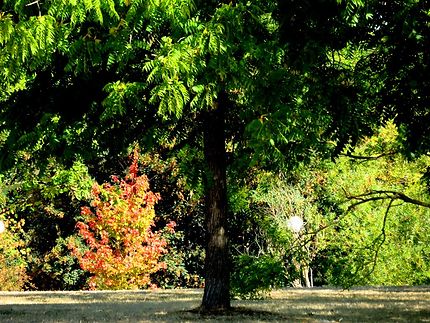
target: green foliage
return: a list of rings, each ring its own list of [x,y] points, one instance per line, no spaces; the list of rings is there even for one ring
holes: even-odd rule
[[[151,92],[151,98],[150,102],[154,102],[159,101],[159,113],[163,115],[174,115],[177,117],[181,116],[183,107],[187,104],[190,98],[188,91],[181,79],[185,76],[189,86],[193,86],[194,74],[198,72],[199,63],[194,54],[195,50],[187,43],[173,44],[173,40],[169,37],[165,37],[161,38],[160,57],[156,60],[147,62],[144,67],[145,71],[149,72],[147,79],[149,83],[160,83],[153,88]]]
[[[368,1],[362,9],[361,16],[371,17],[367,19],[360,19],[359,25],[366,35],[364,44],[367,51],[360,62],[361,70],[365,70],[365,77],[371,79],[377,78],[384,86],[378,86],[377,91],[370,92],[369,98],[374,97],[378,98],[377,109],[387,118],[393,118],[398,126],[402,125],[405,129],[410,150],[426,153],[430,147],[428,122],[429,124],[429,117],[426,113],[428,106],[430,84],[429,79],[429,65],[424,61],[427,56],[429,44],[428,36],[430,19],[428,12],[428,3],[424,1],[407,0],[409,1],[392,1],[385,3],[378,1]]]
[[[270,238],[274,247],[278,246],[284,251],[287,250],[283,248],[291,248],[290,243],[292,243],[293,236],[288,223],[289,218],[296,216],[302,218],[305,224],[304,228],[305,232],[310,233],[316,231],[322,222],[323,218],[316,204],[315,195],[314,197],[310,180],[303,176],[303,182],[289,183],[286,180],[269,173],[265,173],[260,178],[260,184],[254,192],[253,201],[259,205],[259,210],[265,217],[265,228],[270,234]]]
[[[355,147],[350,146],[333,162],[322,161],[301,167],[286,178],[278,178],[269,173],[263,173],[253,179],[258,183],[252,194],[253,204],[243,206],[248,218],[255,216],[258,230],[254,221],[254,234],[238,248],[249,255],[275,255],[283,260],[284,275],[283,284],[293,284],[298,279],[305,283],[307,270],[313,270],[315,284],[350,286],[357,285],[416,285],[428,283],[429,269],[428,264],[429,194],[425,179],[430,163],[428,155],[408,159],[404,153],[405,134],[389,121],[385,126],[379,129],[374,136],[365,138]],[[293,216],[304,218],[304,228],[296,237],[291,231],[287,221]],[[251,195],[248,190],[236,190],[231,201],[238,206]]]
[[[268,254],[257,257],[244,254],[238,256],[233,260],[234,266],[230,284],[231,284],[231,291],[232,295],[244,299],[258,299],[264,297],[267,292],[276,287],[279,287],[283,285],[285,271],[282,260],[278,257],[274,257]]]
[[[199,271],[196,271],[196,267],[202,266],[204,262],[204,249],[198,245],[192,247],[191,249],[189,245],[191,241],[186,241],[185,233],[180,231],[173,232],[166,230],[164,230],[162,235],[166,240],[169,247],[169,252],[163,256],[161,260],[166,264],[166,268],[154,274],[153,279],[156,283],[158,287],[165,288],[179,288],[183,287],[190,288],[201,288],[204,284],[204,280]]]
[[[108,95],[103,102],[103,106],[105,107],[105,110],[101,116],[100,115],[101,120],[105,120],[109,118],[115,119],[116,117],[124,115],[126,112],[126,107],[128,102],[134,102],[140,99],[136,96],[145,88],[144,84],[135,82],[133,83],[126,83],[118,81],[116,82],[107,84],[104,88]]]
[[[159,38],[160,46],[155,52],[155,58],[145,63],[144,70],[149,73],[147,79],[149,83],[154,83],[150,101],[159,105],[159,113],[165,116],[172,115],[178,117],[183,114],[184,109],[188,109],[188,103],[192,112],[212,108],[221,90],[226,90],[233,94],[240,93],[242,97],[244,91],[251,90],[251,79],[255,79],[259,66],[255,66],[259,60],[264,60],[268,53],[271,43],[260,43],[260,39],[247,34],[245,21],[249,20],[259,29],[273,28],[273,21],[263,7],[256,3],[246,5],[240,2],[229,5],[223,4],[215,8],[212,15],[206,19],[197,15],[189,19],[187,24],[175,24],[176,28],[172,27],[174,36],[163,36]],[[249,28],[255,28],[250,23]]]
[[[88,273],[81,269],[78,262],[74,256],[70,254],[70,249],[68,248],[69,242],[73,237],[64,238],[60,236],[55,242],[54,247],[46,253],[40,261],[39,270],[37,280],[44,284],[43,289],[49,288],[55,290],[77,290],[84,287],[88,278]],[[45,282],[50,280],[50,285]]]
[[[346,286],[356,284],[398,285],[405,284],[427,284],[429,276],[428,255],[429,208],[420,205],[429,201],[428,191],[423,179],[430,165],[429,156],[422,156],[409,160],[401,154],[404,138],[392,122],[388,122],[386,126],[380,129],[376,135],[365,139],[356,147],[337,159],[327,174],[327,194],[332,196],[342,209],[342,213],[332,213],[332,225],[325,234],[329,244],[325,257],[329,258],[326,269],[328,283]],[[400,192],[405,195],[396,195],[392,192]],[[409,199],[404,199],[406,195]]]
[[[19,238],[19,234],[16,233],[23,229],[21,227],[24,221],[17,222],[12,220],[6,221],[6,225],[1,218],[2,224],[6,227],[4,232],[0,233],[0,290],[5,291],[20,291],[24,289],[25,284],[29,282],[29,277],[26,272],[26,262],[25,255],[24,242]]]
[[[288,285],[307,285],[312,284],[309,269],[311,264],[321,248],[327,245],[323,238],[316,234],[326,221],[318,205],[318,197],[314,185],[318,177],[313,177],[308,168],[306,173],[299,173],[288,180],[269,173],[262,174],[259,179],[259,185],[253,193],[253,200],[260,215],[259,226],[262,231],[263,245],[267,245],[263,254],[274,254],[282,257],[285,274],[283,282]],[[301,219],[303,227],[296,232],[292,224],[293,219]]]
[[[108,0],[102,1],[98,0],[94,1],[56,0],[51,2],[47,11],[48,15],[52,16],[63,21],[69,21],[73,25],[81,24],[86,21],[94,21],[103,24],[107,17],[117,22],[120,18],[118,14],[116,6],[119,6],[120,1]]]
[[[13,223],[20,223],[20,230],[14,233],[19,242],[18,250],[22,251],[22,257],[26,274],[32,279],[28,281],[27,287],[46,289],[75,289],[81,287],[83,273],[65,246],[64,241],[72,232],[75,220],[74,216],[78,215],[80,201],[87,198],[91,189],[92,181],[88,174],[88,170],[80,161],[76,161],[70,168],[66,168],[52,158],[47,161],[47,165],[43,168],[39,168],[32,164],[30,155],[23,153],[24,163],[19,159],[15,170],[6,173],[2,180],[3,201],[2,208],[8,222]]]

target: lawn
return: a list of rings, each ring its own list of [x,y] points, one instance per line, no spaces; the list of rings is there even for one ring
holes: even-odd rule
[[[141,291],[65,292],[0,292],[0,322],[147,322],[151,321],[178,322],[202,321],[237,322],[405,322],[430,322],[430,286],[426,287],[395,287],[361,288],[349,290],[326,288],[302,289],[285,289],[272,292],[268,299],[248,301],[233,300],[234,310],[220,316],[204,315],[191,311],[199,305],[202,291],[194,289]]]

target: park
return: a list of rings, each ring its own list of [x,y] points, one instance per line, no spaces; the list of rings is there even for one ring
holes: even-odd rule
[[[189,0],[3,0],[0,5],[0,262],[1,320],[96,321],[197,321],[201,320],[262,321],[427,321],[429,315],[430,255],[430,9],[428,1],[330,0],[245,0],[223,1]]]

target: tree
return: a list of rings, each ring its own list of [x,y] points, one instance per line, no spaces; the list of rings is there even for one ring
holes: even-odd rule
[[[321,267],[325,267],[328,282],[349,287],[356,284],[396,285],[407,284],[426,284],[429,280],[428,252],[429,204],[428,186],[425,177],[430,161],[429,156],[423,155],[408,159],[402,153],[406,142],[405,133],[399,129],[391,121],[379,129],[372,137],[363,138],[357,146],[345,150],[345,154],[338,157],[327,169],[323,186],[332,203],[332,211],[327,213],[328,225],[324,231],[324,237],[327,241],[326,247],[329,252],[321,251]]]
[[[356,140],[379,120],[373,102],[364,93],[372,87],[366,79],[368,69],[356,76],[358,64],[365,53],[358,47],[363,39],[357,36],[368,19],[363,1],[287,1],[244,1],[226,2],[181,0],[105,0],[96,2],[64,0],[42,2],[4,1],[0,19],[1,39],[2,100],[5,104],[1,111],[5,126],[2,150],[9,153],[36,146],[44,136],[47,115],[62,116],[51,137],[55,150],[42,144],[43,148],[31,150],[31,157],[41,161],[47,156],[64,152],[105,160],[110,153],[119,151],[134,140],[166,150],[190,144],[203,154],[204,164],[198,171],[207,189],[207,225],[206,284],[201,310],[222,310],[230,307],[228,280],[229,274],[227,212],[227,173],[233,169],[247,170],[249,166],[278,168],[282,165],[290,167],[310,158],[311,152],[333,150],[333,142],[341,148],[351,137]],[[71,114],[56,103],[66,101],[71,93],[79,93],[85,88],[85,95],[76,102],[79,108]],[[39,132],[32,131],[38,127],[26,118],[25,127],[16,127],[13,121],[18,113],[36,115],[36,120],[46,120],[39,124]],[[49,93],[51,99],[23,104],[22,88],[29,94]],[[117,148],[102,142],[115,130],[122,135]],[[79,149],[77,143],[83,138],[96,152]],[[379,91],[386,80],[376,77]],[[60,89],[60,101],[54,96]],[[374,26],[366,35],[378,29]],[[368,42],[370,51],[375,46]]]
[[[196,120],[201,121],[203,136],[203,149],[206,166],[207,212],[206,218],[207,234],[205,281],[205,290],[200,310],[223,310],[230,307],[229,283],[230,265],[227,236],[226,144],[238,146],[237,140],[243,137],[234,133],[234,123],[226,124],[228,120],[239,121],[239,126],[243,127],[258,115],[265,121],[260,112],[280,108],[276,97],[268,104],[271,108],[261,107],[258,96],[250,93],[260,88],[269,77],[270,84],[276,80],[283,80],[285,71],[281,70],[278,75],[268,75],[269,71],[280,64],[276,59],[276,55],[284,55],[275,50],[277,42],[276,23],[271,16],[269,4],[264,7],[258,2],[248,5],[240,2],[236,4],[220,4],[213,7],[202,6],[213,13],[208,17],[188,22],[194,25],[183,29],[176,26],[172,35],[161,38],[161,47],[155,51],[154,59],[144,65],[149,73],[148,80],[155,83],[150,100],[159,103],[159,112],[179,116],[190,112],[196,114]],[[275,146],[273,138],[269,141]]]
[[[366,26],[362,26],[366,35],[364,46],[370,49],[369,54],[365,55],[360,65],[368,70],[368,75],[373,78],[378,77],[383,84],[375,94],[379,98],[378,107],[387,120],[393,117],[397,125],[407,125],[407,137],[410,150],[423,153],[427,152],[429,148],[429,135],[427,125],[429,121],[428,110],[430,88],[429,67],[428,63],[430,40],[430,4],[426,1],[394,1],[386,2],[374,1],[367,9],[371,13]]]
[[[7,90],[4,98],[13,112],[13,93],[24,87],[35,89],[40,81],[54,89],[60,84],[66,88],[82,79],[97,79],[105,83],[104,90],[108,93],[103,105],[102,118],[113,118],[123,115],[140,100],[139,109],[146,109],[146,105],[157,104],[159,114],[165,121],[163,127],[181,127],[186,136],[190,134],[184,126],[183,120],[193,124],[191,133],[203,134],[202,140],[196,135],[197,148],[202,146],[206,163],[204,167],[207,192],[207,228],[206,281],[202,310],[229,309],[229,268],[227,232],[226,143],[237,156],[245,156],[254,150],[252,161],[269,165],[271,158],[294,165],[296,159],[306,156],[309,145],[319,143],[324,146],[324,141],[320,138],[329,120],[311,106],[316,97],[307,98],[307,92],[318,83],[311,75],[302,72],[319,62],[325,46],[316,46],[317,58],[298,68],[285,66],[291,52],[279,40],[279,25],[273,16],[278,4],[274,2],[246,2],[228,3],[177,1],[144,2],[139,1],[118,1],[84,2],[60,1],[44,4],[37,2],[28,7],[22,2],[5,2],[4,7],[11,12],[2,16],[2,28],[6,31],[2,40],[3,66],[6,72],[3,85]],[[8,143],[15,146],[18,129],[12,129],[8,138]],[[101,93],[99,88],[88,93],[89,100],[83,103],[85,114],[92,99],[91,94]],[[53,108],[48,102],[40,105],[41,115]],[[259,157],[267,154],[271,157],[259,161]],[[294,47],[295,41],[288,40],[290,48]],[[144,130],[151,133],[150,127],[145,126]]]
[[[27,7],[24,2],[13,3],[6,1],[4,7],[6,12],[2,17],[3,36],[1,40],[5,75],[3,86],[7,90],[4,98],[13,114],[14,92],[26,86],[31,89],[37,88],[38,81],[53,88],[63,84],[69,88],[70,81],[88,77],[93,80],[98,75],[107,82],[112,77],[114,81],[105,86],[108,96],[104,102],[105,112],[102,116],[113,117],[123,114],[136,98],[150,97],[149,103],[158,103],[159,115],[177,125],[177,117],[191,113],[190,121],[198,124],[199,132],[204,129],[204,151],[207,162],[207,175],[205,179],[208,191],[208,240],[206,289],[202,309],[229,308],[229,261],[227,256],[225,135],[224,131],[225,113],[229,113],[230,97],[237,86],[239,93],[235,96],[243,96],[244,85],[252,79],[253,60],[263,57],[257,50],[267,25],[274,24],[268,15],[265,22],[259,7],[253,4],[249,9],[242,2],[237,5],[211,4],[199,4],[198,10],[192,1],[159,1],[151,3],[147,6],[141,2],[103,1],[99,3],[58,1],[47,4],[34,3]],[[9,122],[11,128],[6,141],[15,148],[20,131]],[[41,115],[52,109],[48,101],[39,106]],[[238,31],[247,36],[244,45],[240,45],[240,34],[234,35]],[[142,77],[135,77],[142,68],[148,73]],[[148,92],[146,80],[156,85]],[[197,118],[192,118],[192,113],[199,113]],[[255,33],[260,39],[253,40]],[[251,23],[246,25],[241,19]],[[190,93],[194,96],[190,103]],[[83,104],[87,107],[91,100]],[[236,55],[240,62],[235,63]]]

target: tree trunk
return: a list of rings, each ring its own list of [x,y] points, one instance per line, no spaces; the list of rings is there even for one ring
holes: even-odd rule
[[[206,219],[207,239],[205,265],[205,285],[202,303],[200,310],[205,311],[221,311],[230,308],[229,282],[230,276],[230,262],[228,249],[227,228],[227,204],[226,181],[225,130],[225,117],[224,113],[227,100],[225,94],[221,94],[217,103],[211,111],[207,112],[204,123],[204,152],[207,166],[206,191]]]

